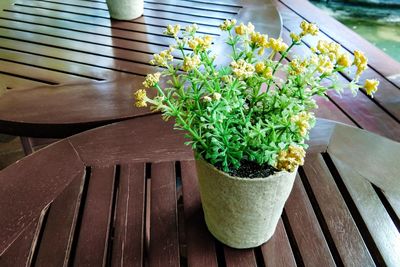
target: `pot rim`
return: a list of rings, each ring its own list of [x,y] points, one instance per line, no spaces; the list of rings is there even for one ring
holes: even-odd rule
[[[266,177],[260,177],[252,178],[244,177],[232,176],[227,173],[222,171],[218,169],[213,165],[203,159],[204,158],[196,153],[195,154],[195,160],[197,161],[201,161],[203,162],[210,167],[211,167],[212,170],[222,174],[230,179],[250,182],[257,182],[269,180],[274,179],[279,176],[288,175],[292,174],[297,172],[298,167],[296,167],[294,171],[290,172],[283,170],[276,172],[272,175],[270,175]]]

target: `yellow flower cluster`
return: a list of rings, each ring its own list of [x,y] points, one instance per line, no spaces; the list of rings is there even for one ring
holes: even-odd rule
[[[234,26],[236,25],[237,21],[235,19],[231,20],[226,19],[223,23],[219,26],[221,30],[226,31],[230,31],[233,27]]]
[[[255,71],[259,74],[266,78],[271,78],[272,76],[272,68],[270,67],[266,67],[264,63],[260,61],[255,64]]]
[[[251,22],[248,22],[247,26],[242,23],[238,26],[235,27],[235,30],[236,34],[240,35],[251,34],[253,32],[254,32],[255,27],[254,26]]]
[[[198,29],[199,28],[197,24],[194,23],[194,24],[186,26],[185,29],[186,32],[191,33],[195,33]]]
[[[366,79],[364,86],[365,89],[368,95],[371,95],[369,96],[373,97],[373,93],[374,93],[378,90],[378,86],[380,82],[378,80],[374,79]]]
[[[248,63],[245,60],[241,59],[237,60],[239,61],[235,61],[231,62],[230,66],[231,66],[233,74],[240,79],[244,79],[252,76],[255,70],[255,68],[252,64]]]
[[[146,98],[147,98],[146,91],[147,90],[141,89],[139,90],[137,90],[134,94],[135,102],[135,106],[140,108],[141,107],[147,107]]]
[[[160,54],[154,54],[152,60],[150,60],[150,64],[159,66],[163,67],[167,67],[169,61],[173,61],[173,56],[170,54],[172,53],[174,49],[171,47],[167,50],[161,51]]]
[[[180,25],[178,24],[176,25],[167,25],[167,27],[165,31],[164,30],[164,34],[175,37],[179,34],[180,30]]]
[[[148,74],[146,77],[145,81],[143,83],[144,87],[148,88],[153,87],[158,83],[161,76],[161,73],[158,72],[153,74]]]
[[[192,39],[191,38],[188,42],[189,47],[193,50],[200,50],[202,51],[210,47],[212,43],[212,37],[208,35],[206,35],[202,37],[196,37]]]
[[[281,170],[285,170],[289,172],[293,172],[297,166],[305,164],[304,163],[305,152],[303,148],[303,147],[292,145],[290,145],[288,149],[289,150],[283,150],[279,153],[277,161],[277,169]]]
[[[353,66],[354,64],[357,68],[357,70],[356,75],[359,76],[361,75],[363,71],[367,69],[367,66],[368,60],[364,54],[360,51],[359,50],[355,50],[354,53],[354,57]]]
[[[278,52],[282,52],[286,50],[287,50],[288,46],[287,44],[283,42],[282,38],[274,39],[275,38],[270,38],[269,41],[269,45],[274,51]]]
[[[334,65],[329,57],[325,55],[319,55],[319,59],[317,69],[320,73],[327,74],[331,74],[334,69]]]
[[[301,36],[293,32],[289,34],[291,35],[290,36],[294,42],[300,42],[301,38]]]
[[[301,30],[302,28],[301,36],[306,36],[304,35],[310,34],[314,36],[318,34],[319,30],[315,23],[309,23],[305,21],[302,21],[300,25]]]
[[[311,128],[310,124],[310,120],[314,118],[313,114],[309,112],[302,112],[298,114],[292,117],[291,116],[291,121],[295,123],[299,129],[300,131],[300,135],[304,137],[307,133],[310,128]]]
[[[337,59],[337,64],[341,66],[346,67],[346,68],[351,66],[351,62],[349,56],[345,53],[341,54]]]
[[[304,72],[305,72],[306,69],[309,63],[307,60],[303,60],[301,61],[298,59],[294,59],[289,63],[290,69],[289,73],[292,75],[298,75]]]
[[[186,57],[184,58],[183,67],[182,65],[183,70],[187,72],[196,68],[200,65],[201,61],[198,55],[194,55],[193,57]]]

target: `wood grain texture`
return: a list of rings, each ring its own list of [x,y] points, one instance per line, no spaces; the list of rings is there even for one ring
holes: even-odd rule
[[[164,163],[153,163],[151,169],[151,196],[150,233],[149,264],[150,267],[157,266],[180,266],[179,249],[177,211],[176,186],[176,179],[174,162],[166,162]]]
[[[295,260],[288,238],[287,234],[281,219],[280,219],[274,234],[269,241],[261,246],[263,257],[264,262],[266,267],[271,267],[275,266],[287,267],[291,266],[293,267],[297,266]]]
[[[336,247],[345,266],[353,264],[360,266],[374,266],[373,260],[350,212],[347,207],[345,202],[331,175],[320,154],[308,155],[304,168],[307,180],[315,197],[322,214],[323,218],[320,218],[326,223]]]
[[[122,165],[120,171],[120,179],[116,203],[115,222],[115,230],[112,247],[112,257],[111,266],[143,266],[144,260],[144,229],[145,183],[145,165],[142,163],[136,163],[138,164]]]
[[[80,206],[82,205],[81,200],[85,182],[85,177],[78,177],[68,185],[66,189],[52,202],[47,217],[45,227],[43,231],[36,258],[35,262],[35,266],[67,266],[70,262],[70,255]]]
[[[336,265],[330,250],[312,207],[310,201],[298,175],[297,176],[291,194],[285,206],[285,210],[292,230],[300,251],[303,261],[306,266],[334,266]]]
[[[112,201],[114,192],[115,180],[115,171],[114,167],[97,167],[92,169],[92,172],[89,181],[82,218],[80,224],[79,233],[73,257],[73,265],[80,266],[90,265],[97,266],[106,266],[109,241],[109,236],[112,219],[111,216],[113,205]]]
[[[183,191],[184,213],[187,242],[188,264],[190,266],[196,267],[196,266],[200,267],[205,266],[214,267],[218,266],[215,248],[214,239],[207,229],[205,224],[203,211],[202,209],[196,172],[196,167],[194,161],[181,161],[181,168]]]

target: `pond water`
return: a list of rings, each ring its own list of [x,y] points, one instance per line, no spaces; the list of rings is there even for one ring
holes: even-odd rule
[[[311,1],[317,6],[325,11],[369,41],[391,56],[391,57],[400,62],[400,0],[389,0],[390,4],[386,4],[381,0],[380,4],[369,3],[367,0],[365,3],[347,3],[332,1]]]

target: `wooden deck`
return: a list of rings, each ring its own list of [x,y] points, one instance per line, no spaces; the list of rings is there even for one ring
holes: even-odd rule
[[[106,18],[89,16],[75,13],[79,0],[61,3],[75,17],[79,17],[80,21],[74,21],[67,17],[60,19],[57,30],[63,29],[65,36],[54,36],[46,31],[53,29],[47,26],[61,0],[17,0],[17,5],[2,12],[0,18],[5,24],[0,27],[0,54],[9,56],[8,60],[0,59],[0,81],[10,81],[20,87],[53,84],[62,84],[68,82],[81,82],[107,80],[138,74],[142,75],[151,71],[151,67],[146,63],[152,51],[146,51],[147,56],[141,56],[139,62],[126,58],[121,58],[115,51],[125,51],[134,56],[136,52],[130,50],[128,45],[131,41],[125,33],[127,29],[136,33],[135,38],[140,36],[140,31],[150,30],[158,40],[162,31],[160,24],[177,23],[186,17],[180,8],[167,12],[163,18],[154,18],[151,7],[145,12],[145,16],[136,23],[122,22],[110,28]],[[329,101],[317,99],[320,109],[316,112],[317,116],[356,126],[400,142],[400,64],[348,28],[324,13],[306,0],[273,0],[283,19],[283,39],[288,40],[289,31],[299,31],[298,25],[303,20],[317,23],[320,28],[320,38],[340,43],[344,49],[350,52],[356,49],[363,50],[369,59],[369,68],[361,78],[361,83],[367,78],[377,78],[380,82],[380,89],[373,99],[362,90],[355,98],[348,92],[343,93],[342,97],[335,93],[329,93]],[[215,12],[206,11],[207,3],[201,0],[178,0],[185,5],[192,5],[199,21],[208,33],[216,34],[217,18],[204,23],[203,13],[215,17]],[[97,45],[98,50],[89,52],[85,57],[80,57],[83,48],[78,42],[74,43],[74,37],[69,29],[73,29],[79,33],[85,33],[89,26],[94,27],[99,31],[90,34],[91,38],[86,41]],[[31,42],[30,51],[18,51],[8,48],[11,42],[21,42],[33,36],[37,39]],[[305,46],[296,48],[296,52],[306,54],[310,52],[310,47],[316,44],[315,40],[306,37],[304,41]],[[98,53],[118,67],[118,69],[109,68],[107,63],[103,66],[95,60]],[[66,48],[75,56],[71,58],[64,58],[63,38],[76,46]],[[43,59],[40,54],[43,49],[51,49],[58,57]],[[236,12],[240,6],[228,0],[218,1]],[[39,5],[43,8],[36,8],[41,15],[30,15],[29,10],[31,5]],[[106,43],[110,34],[118,36],[118,43]],[[68,69],[58,69],[61,60],[70,62]],[[85,1],[104,7],[105,0]],[[52,46],[42,46],[43,39],[52,39]],[[342,74],[341,79],[344,84],[349,83],[349,75]],[[157,48],[162,49],[162,43],[152,44],[152,49]],[[153,21],[152,25],[144,25],[144,19]],[[153,0],[148,0],[148,5],[155,5]],[[20,60],[28,56],[29,62]],[[9,37],[10,31],[14,34],[14,38]],[[223,16],[229,16],[226,10]],[[292,60],[291,54],[286,60]],[[48,73],[52,74],[50,79]]]

